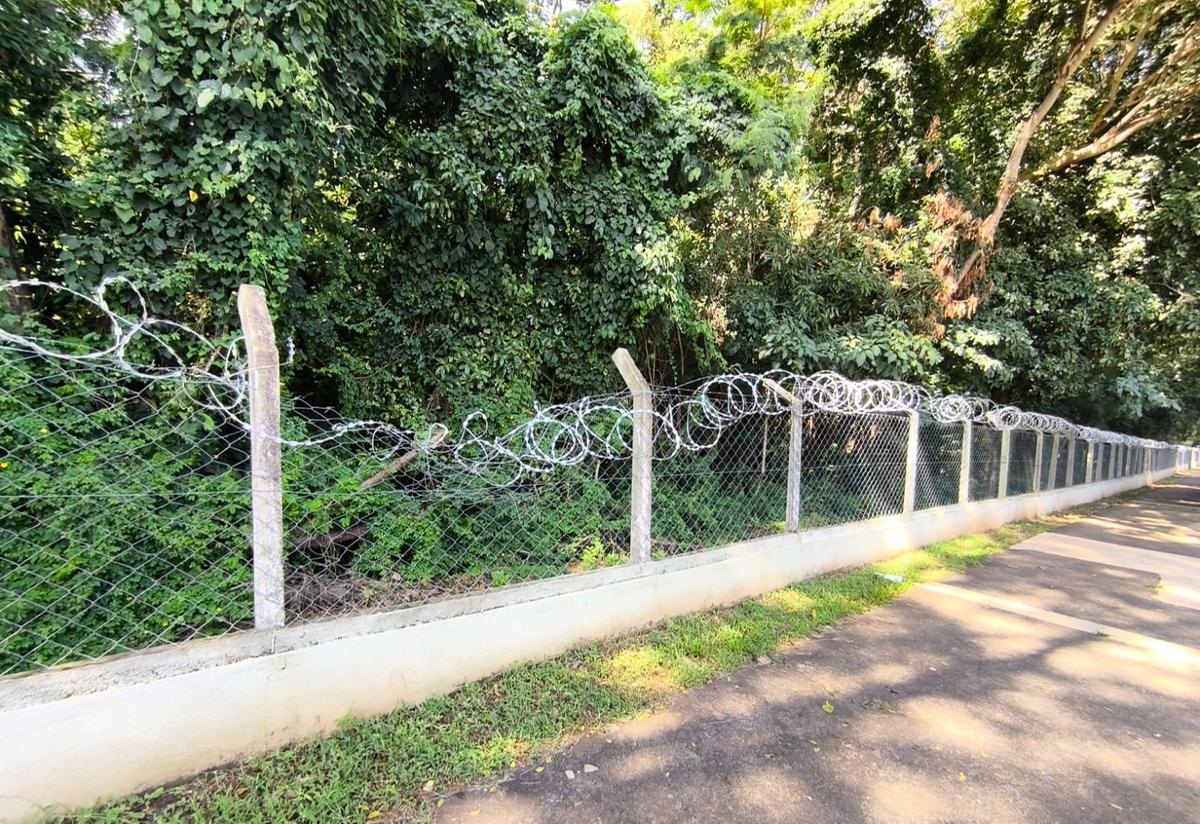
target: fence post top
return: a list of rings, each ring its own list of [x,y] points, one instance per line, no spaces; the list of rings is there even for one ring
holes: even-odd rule
[[[769,378],[763,378],[762,383],[769,389],[782,399],[784,402],[793,406],[797,406],[802,402],[798,398],[775,381]]]
[[[630,391],[635,394],[648,394],[652,389],[626,348],[621,347],[615,350],[611,356],[613,361]]]

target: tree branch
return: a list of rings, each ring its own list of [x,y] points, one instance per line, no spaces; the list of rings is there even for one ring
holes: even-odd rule
[[[1004,172],[998,186],[997,199],[994,209],[980,225],[977,235],[977,247],[960,270],[950,293],[952,297],[963,285],[974,279],[977,269],[985,264],[993,246],[998,225],[1021,180],[1021,170],[1025,153],[1032,138],[1053,108],[1066,86],[1085,60],[1095,49],[1121,14],[1129,7],[1135,0],[1115,0],[1087,36],[1077,41],[1060,67],[1049,89],[1039,105],[1029,116],[1018,131]]]
[[[1105,102],[1095,116],[1089,128],[1089,134],[1095,134],[1115,105],[1120,91],[1120,86],[1149,32],[1173,4],[1168,2],[1154,13],[1145,17],[1139,26],[1135,38],[1127,43],[1120,63],[1111,76]]]
[[[1186,110],[1195,101],[1185,98],[1153,111],[1141,118],[1130,121],[1122,126],[1119,122],[1094,140],[1082,146],[1064,149],[1060,151],[1031,172],[1022,176],[1023,180],[1040,178],[1059,171],[1077,163],[1094,158],[1111,150],[1122,144],[1134,135],[1148,127],[1170,119]]]

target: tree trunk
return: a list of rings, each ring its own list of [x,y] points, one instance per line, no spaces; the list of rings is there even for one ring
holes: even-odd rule
[[[1096,47],[1118,17],[1134,0],[1114,0],[1111,6],[1089,34],[1077,41],[1060,67],[1050,88],[1039,105],[1024,122],[1016,135],[1005,170],[999,182],[995,207],[979,226],[975,249],[959,271],[948,296],[953,298],[984,272],[993,249],[998,226],[1022,178],[1021,171],[1024,155],[1032,139],[1053,108],[1065,87],[1088,56]]]
[[[18,278],[19,262],[15,241],[7,220],[4,204],[0,202],[0,257],[0,278],[6,280]],[[16,287],[4,290],[9,310],[12,314],[21,315],[32,309],[32,299],[26,287]]]

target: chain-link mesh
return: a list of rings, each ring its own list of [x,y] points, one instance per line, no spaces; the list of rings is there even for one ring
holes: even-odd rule
[[[1032,492],[1034,488],[1035,473],[1039,470],[1036,461],[1037,433],[1023,430],[1016,430],[1011,433],[1010,450],[1010,458],[1007,495],[1017,495]]]
[[[1067,438],[1060,438],[1058,444],[1056,459],[1054,463],[1055,469],[1054,489],[1059,489],[1065,487],[1067,479],[1069,443]]]
[[[993,499],[999,496],[1001,432],[979,424],[972,424],[972,448],[969,496],[969,500],[974,501]]]
[[[943,423],[926,414],[920,417],[919,440],[919,461],[917,466],[915,506],[918,510],[957,503],[962,452],[963,427],[962,423]]]
[[[1087,483],[1089,479],[1086,476],[1087,465],[1088,441],[1078,440],[1075,443],[1073,474],[1072,480],[1074,485]]]
[[[804,426],[800,528],[807,528],[865,519],[901,512],[903,508],[905,467],[908,426],[908,416],[883,414],[847,415],[819,412],[806,416]]]
[[[495,587],[614,565],[629,560],[630,465],[627,460],[592,457],[550,472],[524,474],[514,481],[502,466],[487,465],[477,473],[461,472],[450,450],[380,451],[370,430],[324,441],[309,436],[335,428],[341,420],[331,411],[294,404],[285,419],[285,433],[293,442],[283,449],[286,607],[289,621],[305,621],[347,613],[411,606]],[[705,479],[698,468],[693,477]]]
[[[783,531],[786,512],[790,416],[758,414],[730,425],[710,448],[685,451],[655,463],[653,481],[652,555],[673,555]]]
[[[0,674],[219,633],[247,625],[253,614],[249,547],[250,507],[244,436],[198,405],[186,383],[148,383],[88,366],[65,363],[0,348]]]

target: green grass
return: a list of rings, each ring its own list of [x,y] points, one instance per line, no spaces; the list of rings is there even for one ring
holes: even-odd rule
[[[888,602],[910,586],[958,571],[1075,516],[1067,515],[1033,522],[1016,523],[985,533],[937,544],[873,566],[818,577],[731,607],[669,620],[649,631],[573,650],[547,663],[521,666],[440,697],[369,720],[347,720],[333,735],[202,775],[186,784],[69,815],[63,822],[219,822],[225,824],[292,822],[355,822],[427,819],[442,795],[454,789],[495,780],[520,763],[552,758],[553,751],[567,740],[612,722],[652,711],[676,694],[750,663],[839,620]],[[878,576],[880,572],[905,577],[899,585]]]

